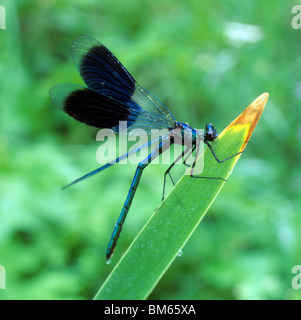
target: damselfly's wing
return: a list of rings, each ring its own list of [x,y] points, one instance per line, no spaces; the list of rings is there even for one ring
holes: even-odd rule
[[[54,104],[71,116],[75,119],[88,125],[100,128],[111,128],[115,131],[119,131],[119,121],[127,121],[128,130],[139,128],[143,129],[149,133],[151,129],[167,129],[175,127],[175,119],[168,109],[146,90],[138,84],[130,74],[113,54],[103,45],[94,39],[88,36],[79,36],[74,41],[72,47],[72,53],[73,59],[78,70],[87,87],[70,84],[60,84],[53,87],[50,92],[50,96]]]

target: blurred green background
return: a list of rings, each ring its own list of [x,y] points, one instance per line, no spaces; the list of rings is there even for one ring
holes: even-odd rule
[[[301,299],[301,290],[292,290],[292,266],[301,264],[300,166],[301,106],[301,30],[292,29],[292,7],[298,1],[208,1],[191,0],[187,1],[161,0],[143,1],[57,0],[9,0],[0,2],[6,9],[6,30],[0,30],[0,262],[6,269],[6,290],[0,290],[0,299],[91,299],[126,249],[160,202],[165,166],[152,165],[145,171],[117,247],[113,261],[109,266],[105,262],[105,250],[110,236],[127,194],[135,169],[133,165],[113,167],[93,178],[64,191],[61,187],[97,167],[95,156],[99,143],[95,141],[96,129],[82,125],[67,116],[51,104],[48,93],[52,86],[60,82],[82,83],[71,59],[70,46],[74,37],[80,34],[91,35],[109,47],[139,82],[170,108],[176,118],[198,128],[203,128],[206,122],[215,123],[220,131],[237,116],[258,96],[264,92],[269,92],[270,96],[267,106],[247,148],[230,179],[183,251],[164,276],[151,295],[150,299]]]

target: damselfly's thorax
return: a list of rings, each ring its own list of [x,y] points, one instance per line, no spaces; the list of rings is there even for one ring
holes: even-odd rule
[[[210,142],[214,141],[217,137],[218,136],[217,132],[215,128],[211,123],[207,123],[204,131],[201,131],[193,128],[189,125],[186,123],[180,122],[176,122],[175,128],[170,130],[170,139],[171,143],[172,143],[189,146],[194,146],[202,141],[205,142]]]

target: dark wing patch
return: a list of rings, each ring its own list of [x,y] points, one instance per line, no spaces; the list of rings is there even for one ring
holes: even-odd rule
[[[140,107],[132,101],[131,104],[131,108],[123,105],[107,96],[85,87],[71,84],[60,84],[53,87],[50,92],[50,97],[54,104],[76,120],[91,126],[99,128],[111,128],[115,130],[118,130],[119,121],[128,121],[128,126],[130,126],[136,119],[140,112]]]

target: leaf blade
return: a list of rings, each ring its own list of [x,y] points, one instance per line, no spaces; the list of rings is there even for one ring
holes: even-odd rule
[[[226,181],[220,180],[193,179],[188,175],[184,175],[139,233],[127,251],[115,267],[96,295],[94,299],[146,299],[188,240],[201,221],[222,188]],[[221,160],[244,150],[267,102],[268,94],[264,93],[259,97],[238,117],[223,131],[212,145]],[[204,152],[204,167],[203,176],[228,178],[241,154],[221,164],[217,163],[207,148]]]

